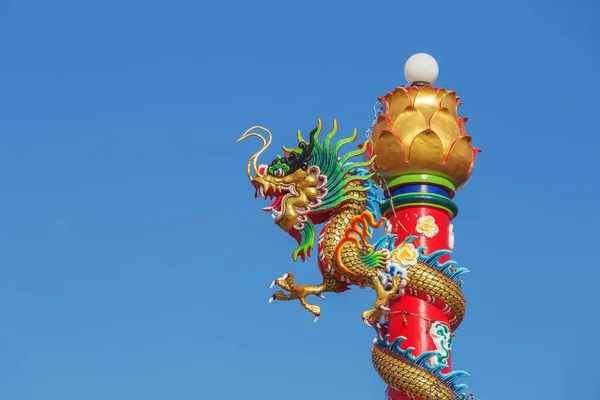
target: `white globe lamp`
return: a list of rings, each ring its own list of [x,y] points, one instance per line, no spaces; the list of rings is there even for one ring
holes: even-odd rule
[[[410,57],[405,63],[404,72],[405,77],[409,84],[415,86],[422,86],[433,83],[438,78],[439,68],[437,62],[431,55],[424,53],[418,53]]]

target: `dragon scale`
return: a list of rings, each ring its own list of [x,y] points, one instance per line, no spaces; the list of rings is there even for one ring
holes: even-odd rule
[[[336,252],[345,235],[350,224],[354,219],[361,216],[366,209],[366,196],[359,192],[356,196],[364,200],[351,200],[341,205],[324,227],[319,242],[319,255],[324,268],[343,282],[351,283],[364,286],[373,278],[377,275],[377,271],[367,266],[360,261],[361,248],[356,244],[351,242]]]

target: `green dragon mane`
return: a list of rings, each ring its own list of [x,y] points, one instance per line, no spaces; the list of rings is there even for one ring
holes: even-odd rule
[[[351,137],[340,139],[331,148],[331,141],[337,132],[338,127],[337,120],[333,120],[333,127],[322,143],[318,140],[323,127],[321,119],[319,119],[317,127],[313,134],[314,145],[310,165],[318,166],[321,174],[327,176],[326,188],[327,194],[322,200],[322,204],[312,212],[330,211],[348,200],[363,200],[356,196],[355,192],[367,192],[371,186],[363,184],[372,177],[375,173],[361,174],[355,174],[357,169],[372,166],[375,156],[366,161],[347,162],[352,158],[363,155],[367,149],[366,143],[356,150],[350,151],[340,158],[339,151],[342,146],[353,142],[359,136],[355,128]],[[299,130],[297,136],[299,142],[309,144],[302,136]],[[296,148],[290,149],[283,147],[284,151],[300,153],[300,149]],[[348,185],[352,182],[360,182],[362,185]]]
[[[352,158],[366,154],[367,144],[361,145],[359,149],[351,151],[340,157],[339,152],[342,146],[353,142],[358,136],[356,128],[350,137],[341,139],[332,146],[331,142],[337,131],[338,127],[337,120],[333,120],[333,127],[321,143],[318,139],[324,125],[319,118],[317,127],[312,135],[311,140],[313,144],[312,156],[309,165],[318,167],[321,175],[328,177],[325,186],[327,194],[323,197],[319,206],[313,209],[311,213],[329,212],[349,200],[364,200],[364,196],[358,197],[357,192],[367,193],[367,209],[378,215],[378,198],[374,193],[375,186],[369,179],[375,174],[365,169],[373,164],[375,157],[365,161],[348,162]],[[310,250],[314,248],[314,243],[316,232],[314,225],[309,220],[305,224],[304,228],[299,231],[300,237],[300,245],[293,251],[292,259],[296,262],[299,255],[304,262],[306,255],[310,255]],[[283,147],[284,152],[301,154],[301,149]],[[309,145],[308,141],[303,138],[299,130],[297,136],[299,142]],[[358,182],[358,185],[350,185],[354,182]]]

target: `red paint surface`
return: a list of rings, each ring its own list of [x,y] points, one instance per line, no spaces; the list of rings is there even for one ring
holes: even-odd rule
[[[409,396],[402,392],[399,392],[390,387],[388,387],[388,399],[397,400],[412,400]]]
[[[427,254],[440,249],[449,249],[449,236],[450,216],[446,211],[432,207],[418,206],[409,207],[398,209],[394,212],[390,211],[386,216],[392,225],[392,232],[398,236],[398,244],[404,240],[408,236],[417,236],[416,240],[412,242],[416,247],[423,246],[427,247]],[[433,216],[440,231],[434,237],[428,238],[416,230],[419,218],[425,216]],[[449,256],[444,256],[439,259],[442,262],[449,260]]]
[[[421,299],[411,296],[403,296],[389,303],[391,310],[388,322],[388,334],[393,338],[401,336],[408,338],[400,345],[404,349],[408,347],[414,347],[413,355],[417,356],[425,351],[436,350],[435,344],[429,334],[431,323],[424,318],[435,321],[439,321],[449,326],[448,317],[438,308]],[[408,312],[414,315],[403,315],[402,312]],[[444,372],[449,372],[450,368],[441,371]],[[419,314],[422,318],[417,317]]]
[[[388,331],[391,341],[401,335],[408,339],[402,343],[402,348],[414,347],[413,355],[417,356],[425,351],[436,350],[435,345],[429,333],[430,324],[427,320],[411,315],[402,315],[402,312],[419,315],[425,318],[442,322],[449,325],[449,318],[436,306],[416,297],[406,295],[390,302],[391,311],[388,322]],[[398,244],[408,236],[414,236],[418,237],[412,243],[417,247],[426,245],[428,254],[441,249],[449,249],[449,229],[451,217],[446,211],[426,206],[412,206],[404,208],[396,209],[395,213],[390,211],[386,216],[392,225],[392,232],[398,236]],[[438,233],[433,238],[428,238],[417,231],[418,219],[424,216],[433,216],[439,229]],[[389,386],[388,391],[388,397],[393,400],[406,400],[411,399],[404,393],[398,392]],[[451,354],[448,363],[449,367],[441,371],[445,373],[450,371],[451,359]],[[440,258],[441,263],[450,259],[449,255]]]

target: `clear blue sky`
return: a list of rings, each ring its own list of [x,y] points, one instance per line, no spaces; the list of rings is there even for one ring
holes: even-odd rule
[[[454,366],[472,373],[465,381],[480,399],[599,399],[597,374],[598,310],[598,183],[600,65],[598,7],[593,1],[439,1],[413,2],[299,1],[46,1],[0,1],[0,399],[9,400],[306,399],[383,399],[384,387],[371,365],[369,347],[374,333],[362,324],[359,313],[372,303],[372,292],[355,290],[320,301],[324,312],[318,324],[297,304],[268,304],[270,280],[291,269],[303,283],[319,280],[314,260],[304,265],[290,261],[295,242],[274,226],[245,178],[245,164],[259,144],[234,142],[245,129],[257,123],[273,129],[276,145],[293,145],[295,129],[310,130],[321,116],[327,127],[336,116],[342,133],[369,127],[375,98],[404,83],[402,64],[414,52],[429,52],[440,64],[439,86],[458,90],[475,144],[483,148],[470,183],[456,196],[461,212],[456,221],[456,259],[473,272],[466,277],[467,318],[456,334]]]

